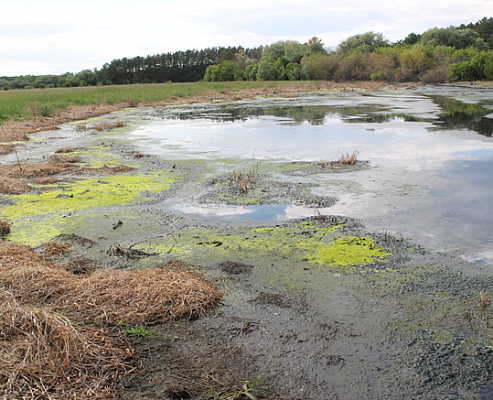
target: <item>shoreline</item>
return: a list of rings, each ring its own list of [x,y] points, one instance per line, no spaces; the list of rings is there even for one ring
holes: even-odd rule
[[[488,300],[493,288],[489,275],[465,276],[450,267],[462,263],[453,256],[435,254],[427,249],[386,233],[369,232],[359,221],[341,216],[320,215],[273,224],[251,225],[210,222],[173,213],[167,209],[167,204],[179,203],[199,191],[214,204],[219,197],[248,202],[256,189],[290,204],[295,200],[281,197],[286,188],[276,191],[285,173],[301,172],[306,165],[265,163],[251,181],[248,193],[235,183],[228,183],[228,174],[210,173],[207,162],[182,161],[176,162],[136,152],[132,146],[109,137],[99,138],[95,131],[82,131],[80,135],[61,131],[60,137],[72,135],[73,152],[56,153],[58,140],[47,138],[33,145],[48,147],[60,158],[49,161],[62,169],[49,177],[59,179],[42,190],[27,175],[27,160],[22,160],[25,174],[18,177],[35,188],[32,194],[3,196],[2,212],[13,219],[12,231],[26,229],[24,236],[43,235],[71,250],[56,255],[56,264],[64,265],[85,259],[100,272],[127,271],[157,267],[192,270],[223,292],[222,303],[202,316],[176,320],[172,323],[151,325],[161,336],[134,341],[134,346],[142,351],[140,361],[146,368],[122,381],[122,396],[127,399],[188,397],[196,398],[213,390],[225,396],[244,382],[262,378],[257,387],[275,390],[269,398],[351,399],[393,399],[397,396],[407,399],[427,399],[430,395],[443,396],[458,390],[472,396],[491,387],[493,358],[491,328],[483,321],[491,315]],[[323,205],[332,205],[333,198],[315,198],[306,187],[291,185],[288,191],[307,204],[316,201]],[[313,163],[311,173],[328,175],[335,172]],[[128,196],[111,197],[120,186],[131,191]],[[349,255],[338,264],[333,257],[343,249]],[[188,104],[186,99],[176,99],[177,104]],[[38,121],[48,127],[52,121]],[[10,173],[3,178],[16,179]],[[341,167],[337,173],[348,171]]]

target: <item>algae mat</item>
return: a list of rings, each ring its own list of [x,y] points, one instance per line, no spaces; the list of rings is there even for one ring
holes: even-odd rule
[[[138,203],[144,199],[148,201],[153,199],[152,195],[169,189],[171,184],[179,180],[178,176],[167,171],[155,171],[145,174],[106,176],[64,183],[50,190],[34,194],[24,194],[8,198],[13,204],[3,208],[1,213],[2,217],[14,224],[15,228],[9,239],[27,245],[38,245],[65,231],[61,226],[68,224],[58,218],[62,214],[77,214],[85,211],[102,209]],[[26,228],[30,232],[25,232]]]

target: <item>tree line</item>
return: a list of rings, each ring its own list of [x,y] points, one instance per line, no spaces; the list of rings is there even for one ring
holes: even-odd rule
[[[493,47],[493,19],[486,17],[476,23],[458,27],[432,28],[421,34],[410,33],[406,38],[395,43],[391,43],[380,33],[368,32],[352,36],[341,42],[336,50],[329,51],[323,45],[322,41],[315,37],[303,44],[295,41],[279,41],[265,47],[259,60],[244,59],[241,51],[229,60],[208,67],[204,76],[204,81],[255,80],[329,80],[342,82],[362,80],[397,82],[422,81],[426,83],[443,83],[453,80],[493,80],[493,53],[489,47]]]
[[[208,66],[220,63],[227,59],[232,54],[236,54],[240,50],[249,56],[260,58],[263,48],[261,47],[246,49],[239,47],[216,47],[197,50],[178,51],[173,53],[167,53],[129,58],[116,59],[104,64],[100,69],[84,70],[75,74],[70,72],[60,75],[43,75],[39,76],[29,75],[13,77],[0,77],[0,89],[43,88],[87,86],[122,84],[147,83],[182,82],[194,82],[202,79]]]
[[[400,82],[405,81],[423,81],[429,83],[440,83],[452,80],[493,80],[493,18],[484,17],[480,21],[457,27],[432,28],[421,34],[411,33],[404,39],[391,44],[381,33],[368,32],[352,36],[341,42],[335,50],[325,48],[322,40],[314,37],[304,44],[291,40],[279,41],[270,45],[253,48],[233,47],[214,47],[201,50],[191,50],[128,58],[115,59],[98,69],[56,75],[0,77],[0,89],[44,88],[145,83],[247,80],[323,80],[346,81],[363,80]]]

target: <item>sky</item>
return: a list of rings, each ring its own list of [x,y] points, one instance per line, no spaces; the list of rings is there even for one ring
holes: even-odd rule
[[[296,40],[303,43],[314,36],[321,38],[327,47],[336,48],[339,43],[350,36],[370,31],[380,32],[390,41],[404,39],[410,32],[421,33],[430,28],[456,26],[493,16],[493,0],[409,0],[405,1],[385,0],[201,0],[90,0],[78,1],[56,0],[0,0],[0,76],[59,74],[97,68],[114,59],[220,46],[232,46],[255,47],[286,39]]]

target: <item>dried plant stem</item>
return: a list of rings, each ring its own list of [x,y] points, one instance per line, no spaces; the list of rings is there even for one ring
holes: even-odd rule
[[[9,139],[9,142],[12,147],[13,145],[13,149],[15,153],[17,161],[22,177],[24,177],[23,171],[19,158],[16,148],[11,140]],[[7,134],[4,128],[3,124],[1,125],[4,135],[8,138],[10,138],[10,135]]]

